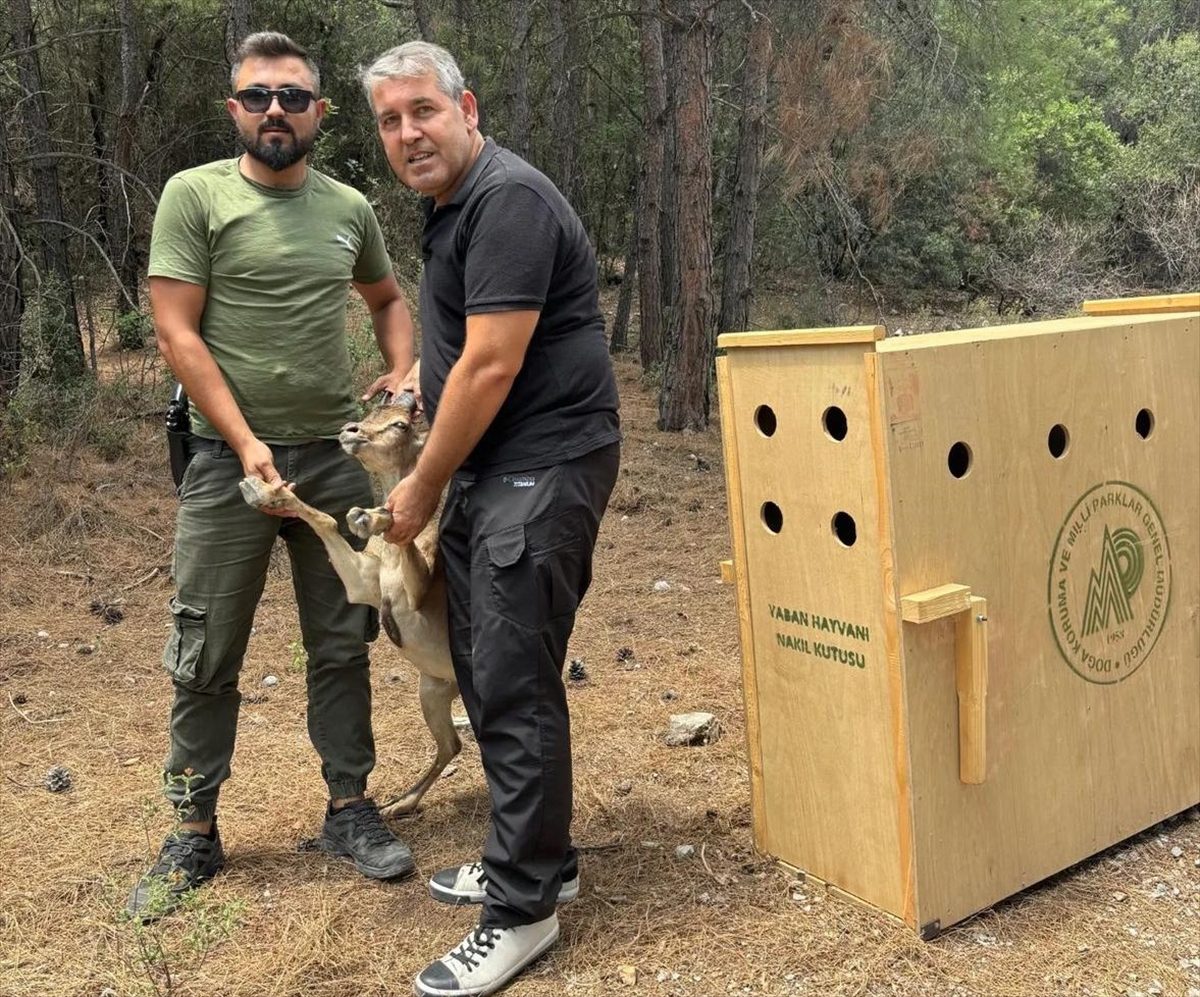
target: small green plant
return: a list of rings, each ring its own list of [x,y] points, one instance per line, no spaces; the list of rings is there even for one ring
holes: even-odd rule
[[[307,653],[301,640],[297,639],[291,642],[288,647],[291,656],[288,668],[288,672],[296,674],[300,674],[305,672],[307,667]]]
[[[117,912],[114,919],[128,931],[123,938],[130,943],[124,950],[126,962],[144,984],[142,991],[155,997],[166,997],[178,993],[182,974],[197,972],[213,948],[232,934],[244,918],[245,904],[239,900],[216,903],[202,891],[189,891],[177,905],[173,903],[168,880],[164,877],[151,881],[148,901],[140,917],[132,917],[125,911],[120,884],[109,882],[109,903]],[[193,788],[204,779],[202,775],[188,771],[179,775],[164,774],[164,788],[183,786],[183,797],[174,809],[172,835],[177,834],[190,810]],[[154,851],[151,828],[162,803],[157,796],[148,796],[142,799],[141,815],[148,850]],[[182,933],[171,931],[161,919],[168,911],[177,914],[172,925],[184,924]]]
[[[137,311],[126,311],[119,315],[116,322],[118,348],[122,350],[138,350],[143,349],[153,330],[153,324],[151,318],[143,312]]]

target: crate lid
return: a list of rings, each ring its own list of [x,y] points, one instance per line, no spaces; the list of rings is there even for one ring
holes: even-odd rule
[[[811,346],[850,343],[872,343],[884,338],[887,329],[881,325],[854,326],[789,330],[772,330],[724,333],[718,336],[717,343],[718,348]]]
[[[1193,311],[1200,310],[1200,292],[1108,299],[1097,299],[1084,302],[1082,308],[1085,315],[1118,315]]]

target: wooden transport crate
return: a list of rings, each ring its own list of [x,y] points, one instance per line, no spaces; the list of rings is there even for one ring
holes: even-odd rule
[[[718,376],[744,675],[755,841],[759,850],[930,935],[1195,803],[1200,792],[1200,295],[1088,303],[1082,318],[885,339],[883,327],[726,334],[719,338]]]

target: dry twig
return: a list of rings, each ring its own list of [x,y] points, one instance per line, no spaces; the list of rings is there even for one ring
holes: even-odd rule
[[[34,725],[61,722],[66,719],[62,717],[41,719],[34,719],[30,717],[18,707],[10,693],[8,697],[9,702],[13,709],[27,722]]]

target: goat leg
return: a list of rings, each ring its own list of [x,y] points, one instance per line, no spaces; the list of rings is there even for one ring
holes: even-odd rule
[[[387,817],[406,816],[414,812],[423,796],[461,749],[461,741],[454,727],[450,708],[458,692],[456,683],[421,673],[420,677],[419,696],[424,719],[435,740],[437,751],[432,764],[416,783],[399,798],[385,804],[380,812]]]
[[[246,502],[254,508],[274,512],[285,512],[302,520],[315,532],[326,548],[331,563],[346,589],[348,600],[352,603],[371,605],[378,608],[381,600],[379,558],[369,553],[355,551],[340,533],[334,518],[302,502],[290,489],[282,485],[271,485],[256,477],[245,477],[238,485]]]

